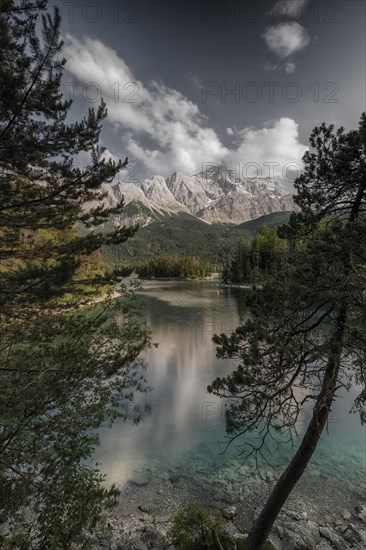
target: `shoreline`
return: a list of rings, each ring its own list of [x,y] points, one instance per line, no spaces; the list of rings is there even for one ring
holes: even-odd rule
[[[150,452],[146,461],[134,462],[123,467],[124,453],[117,459],[114,448],[104,471],[107,475],[106,486],[115,483],[121,492],[114,506],[107,513],[108,528],[106,534],[100,530],[92,540],[92,548],[109,548],[113,550],[172,550],[169,532],[174,516],[190,502],[199,502],[208,507],[217,509],[224,517],[230,533],[244,536],[250,530],[254,515],[263,505],[274,483],[274,476],[271,470],[262,471],[266,480],[258,478],[252,464],[247,463],[241,467],[229,460],[223,463],[215,450],[211,450],[203,440],[200,446],[186,453],[187,449],[170,457],[166,449],[158,449],[154,456]],[[328,445],[312,459],[311,467],[305,474],[290,497],[273,533],[273,545],[270,550],[329,550],[366,549],[366,488],[362,455],[345,446],[331,453]],[[146,289],[157,287],[167,291],[171,284],[166,280],[146,279]],[[181,288],[172,281],[171,294],[179,294]],[[204,289],[205,285],[184,285],[197,290]],[[216,291],[213,283],[208,293]],[[275,462],[277,476],[281,473]]]
[[[122,550],[173,550],[170,532],[174,516],[190,502],[198,502],[210,509],[217,509],[225,520],[226,528],[232,537],[244,540],[260,510],[273,483],[253,480],[248,484],[242,479],[242,493],[237,499],[229,492],[215,495],[210,491],[205,483],[190,482],[186,477],[167,472],[166,479],[157,479],[141,474],[132,477],[121,492],[118,502],[107,512],[107,529],[98,531],[92,538],[92,549],[107,548]],[[366,544],[366,487],[362,489],[350,499],[347,508],[343,508],[343,503],[337,503],[331,499],[331,492],[325,480],[318,488],[318,495],[313,494],[317,485],[312,485],[305,496],[303,492],[304,479],[279,515],[272,532],[270,550],[331,550],[364,549]],[[324,508],[320,513],[322,498]],[[316,499],[318,506],[313,506]]]

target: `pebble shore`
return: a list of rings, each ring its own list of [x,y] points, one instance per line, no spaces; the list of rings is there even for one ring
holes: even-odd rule
[[[219,472],[214,483],[200,472],[200,477],[191,477],[174,469],[167,471],[163,477],[157,477],[152,468],[134,474],[121,491],[118,501],[108,512],[106,528],[91,535],[89,539],[93,549],[126,550],[173,550],[170,534],[173,517],[190,502],[196,501],[207,507],[218,509],[225,520],[227,529],[233,538],[245,539],[275,480],[265,481],[259,478],[244,480],[239,471],[235,480],[231,471],[230,478],[225,478],[225,473]],[[309,479],[302,480],[293,492],[276,522],[268,543],[268,550],[366,550],[366,484],[361,485],[347,494],[335,483],[325,477],[309,483]]]

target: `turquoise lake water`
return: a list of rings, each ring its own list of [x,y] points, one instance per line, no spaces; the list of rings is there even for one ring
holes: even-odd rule
[[[239,471],[253,479],[253,462],[244,463],[238,456],[238,447],[232,446],[225,454],[220,454],[225,437],[224,402],[206,392],[207,385],[216,377],[230,372],[236,363],[232,360],[217,360],[215,346],[211,340],[214,333],[229,333],[249,316],[243,301],[248,290],[241,288],[220,288],[215,281],[154,282],[145,282],[142,293],[145,315],[152,328],[154,341],[159,343],[158,348],[151,348],[144,356],[148,364],[146,377],[153,391],[138,398],[139,402],[150,405],[151,411],[138,426],[117,421],[111,429],[101,429],[101,445],[95,455],[107,477],[107,481],[116,483],[121,487],[138,471],[143,471],[147,468],[157,476],[168,471],[182,471],[191,476],[193,484],[200,476],[217,479],[220,472]],[[361,426],[358,415],[348,414],[357,392],[357,388],[338,397],[329,424],[306,475],[311,479],[321,476],[340,484],[344,491],[359,487],[365,479],[365,428]],[[282,471],[293,451],[286,447],[270,454],[270,459],[278,473]],[[304,426],[311,411],[305,411],[303,417]],[[264,465],[262,471],[265,477],[270,470]]]

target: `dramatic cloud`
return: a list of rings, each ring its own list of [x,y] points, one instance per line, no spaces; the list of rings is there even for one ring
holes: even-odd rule
[[[302,166],[302,157],[308,147],[299,142],[299,136],[298,125],[292,118],[282,117],[277,120],[269,127],[257,129],[253,128],[248,128],[238,132],[240,139],[240,144],[235,152],[232,152],[231,157],[232,162],[239,162],[242,166],[241,171],[242,175],[262,175],[263,177],[272,176],[282,179],[290,179],[290,172],[296,172],[298,176]]]
[[[99,41],[86,37],[80,40],[68,34],[65,39],[64,53],[68,61],[66,69],[74,77],[73,89],[87,100],[92,97],[98,100],[98,93],[105,98],[108,108],[108,120],[113,126],[115,133],[121,135],[123,154],[129,155],[130,161],[144,168],[141,172],[166,176],[177,170],[192,174],[202,170],[202,164],[206,162],[234,164],[238,162],[242,164],[251,163],[277,162],[282,166],[276,169],[276,175],[280,177],[283,165],[291,161],[300,164],[305,146],[299,143],[297,125],[293,120],[286,118],[278,119],[270,128],[239,130],[228,128],[226,133],[234,139],[231,150],[224,146],[215,131],[207,125],[207,120],[195,104],[178,91],[167,87],[163,83],[151,82],[146,84],[138,80],[124,61],[116,52]]]
[[[310,38],[305,28],[304,28],[298,23],[293,21],[291,22],[281,23],[275,26],[270,27],[265,30],[263,37],[269,50],[277,56],[282,59],[301,51],[305,49],[310,44]]]
[[[177,168],[190,173],[199,166],[203,158],[212,157],[213,163],[220,160],[228,153],[214,131],[204,127],[204,118],[199,112],[198,107],[179,92],[156,82],[151,82],[146,86],[134,76],[123,60],[118,56],[116,52],[99,41],[86,37],[81,40],[67,34],[64,52],[68,60],[66,69],[77,78],[84,92],[87,85],[90,89],[92,81],[99,87],[108,104],[109,120],[118,128],[142,134],[156,142],[157,148],[145,149],[140,146],[132,134],[127,141],[127,150],[144,163],[148,169],[155,173],[168,173]]]

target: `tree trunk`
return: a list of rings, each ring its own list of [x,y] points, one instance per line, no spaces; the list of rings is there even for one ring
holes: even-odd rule
[[[224,549],[219,538],[217,531],[215,527],[213,527],[211,531],[213,541],[217,550],[224,550]]]
[[[277,482],[258,518],[252,528],[246,543],[246,550],[261,550],[282,507],[293,489],[303,474],[315,450],[327,421],[335,394],[346,328],[347,312],[347,302],[339,308],[331,341],[331,346],[323,381],[322,387],[314,408],[312,417],[301,443],[296,453],[288,466]]]

